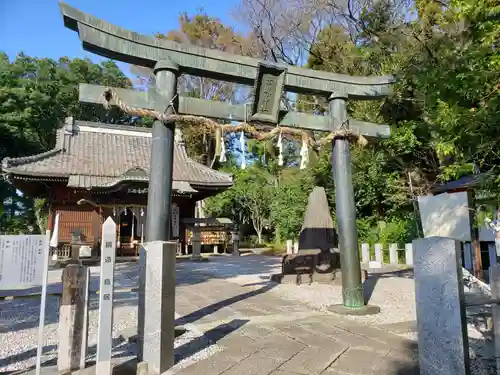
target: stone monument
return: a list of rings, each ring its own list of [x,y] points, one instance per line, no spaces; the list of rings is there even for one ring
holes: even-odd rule
[[[338,249],[338,238],[333,223],[325,190],[321,187],[314,187],[313,191],[310,193],[302,227],[299,235],[298,248],[298,253],[287,254],[283,257],[282,264],[282,273],[278,275],[273,275],[272,280],[279,282],[294,282],[298,284],[304,282],[332,282],[338,279],[338,272],[341,268],[340,257],[340,253]]]

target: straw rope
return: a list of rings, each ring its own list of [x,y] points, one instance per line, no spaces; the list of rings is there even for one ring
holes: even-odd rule
[[[316,141],[302,129],[278,126],[272,127],[262,124],[250,124],[246,122],[241,122],[234,124],[222,124],[208,118],[198,116],[161,113],[155,110],[139,108],[128,105],[119,97],[113,89],[108,89],[103,93],[105,109],[114,104],[124,112],[130,115],[144,117],[152,117],[166,124],[173,122],[179,122],[192,125],[203,128],[208,132],[214,132],[219,128],[223,134],[230,133],[243,132],[249,136],[260,141],[271,139],[275,137],[279,134],[288,138],[305,140],[308,145],[313,147],[325,144],[332,141],[337,138],[344,138],[354,142],[363,147],[368,143],[367,139],[358,133],[350,129],[345,129],[344,125],[348,125],[348,120],[344,123],[341,129],[334,131],[317,141]],[[173,108],[172,101],[168,106]]]

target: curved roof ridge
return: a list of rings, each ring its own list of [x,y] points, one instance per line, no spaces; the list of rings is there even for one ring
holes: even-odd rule
[[[48,151],[41,153],[28,156],[14,158],[6,157],[2,160],[2,169],[6,169],[28,163],[33,162],[39,161],[54,155],[62,151],[62,148],[57,147]]]

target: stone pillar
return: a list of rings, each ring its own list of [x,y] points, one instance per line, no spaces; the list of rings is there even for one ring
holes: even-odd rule
[[[175,311],[175,276],[176,242],[153,241],[145,244],[146,259],[144,309],[144,332],[142,356],[142,360],[147,363],[150,375],[158,375],[163,373],[173,366],[174,362],[173,351],[174,347]]]
[[[240,255],[239,248],[239,236],[238,232],[232,232],[232,240],[233,250],[232,254],[235,256],[239,256]]]
[[[199,260],[201,257],[201,228],[195,225],[192,232],[193,233],[192,240],[192,254],[191,258],[194,260]]]
[[[146,241],[168,241],[171,237],[171,224],[172,208],[171,204],[172,190],[173,161],[174,143],[175,123],[164,124],[158,120],[153,123],[152,137],[151,160],[149,183],[146,229]],[[156,87],[164,98],[164,102],[158,103],[159,107],[154,109],[162,113],[170,114],[174,113],[173,103],[169,103],[176,97],[177,84],[178,66],[168,61],[159,61],[155,66],[154,71],[156,78]]]
[[[492,315],[494,339],[497,374],[500,375],[500,304],[492,304]],[[492,264],[489,269],[489,280],[491,288],[492,299],[499,300],[500,298],[500,264]]]
[[[431,237],[413,241],[414,261],[415,290],[420,370],[421,375],[447,374],[464,375],[470,375],[469,360],[469,351],[461,258],[461,247],[460,242],[449,238]]]
[[[288,255],[293,254],[293,240],[286,240],[286,251]]]
[[[59,372],[67,372],[77,370],[84,367],[87,351],[88,307],[88,285],[89,281],[87,267],[76,264],[70,264],[62,270],[62,278],[63,290],[60,305],[60,313],[58,331],[59,344],[58,345],[58,359],[57,363]]]
[[[383,259],[383,249],[381,244],[376,244],[374,245],[375,251],[375,261],[380,263],[382,265],[384,260]]]
[[[363,243],[362,246],[362,262],[365,263],[369,263],[370,261],[370,247],[368,243]]]
[[[79,259],[80,248],[82,245],[81,234],[82,236],[81,231],[80,229],[73,229],[72,232],[71,245],[71,249],[70,258],[73,264],[74,263],[80,260]]]
[[[413,247],[411,243],[409,244],[405,244],[405,264],[408,265],[413,265]]]
[[[390,244],[389,247],[389,252],[390,264],[398,264],[398,261],[397,244]]]
[[[356,223],[356,216],[352,176],[349,138],[344,136],[336,136],[332,142],[332,167],[336,196],[336,211],[338,223],[339,245],[341,260],[342,276],[343,306],[338,306],[332,310],[339,313],[350,314],[371,314],[379,312],[379,308],[375,306],[366,307],[364,301],[364,295],[361,277],[361,270]],[[336,130],[349,130],[346,107],[347,95],[333,93],[329,98],[329,114]]]
[[[146,250],[142,244],[139,251],[139,265],[138,306],[138,332],[137,353],[137,357],[139,362],[143,360],[143,352],[144,326],[145,304],[145,292],[146,270]]]

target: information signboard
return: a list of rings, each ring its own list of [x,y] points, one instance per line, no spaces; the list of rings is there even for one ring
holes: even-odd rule
[[[0,289],[18,289],[30,286],[38,286],[42,285],[44,273],[44,257],[47,256],[48,244],[46,235],[0,235]]]

